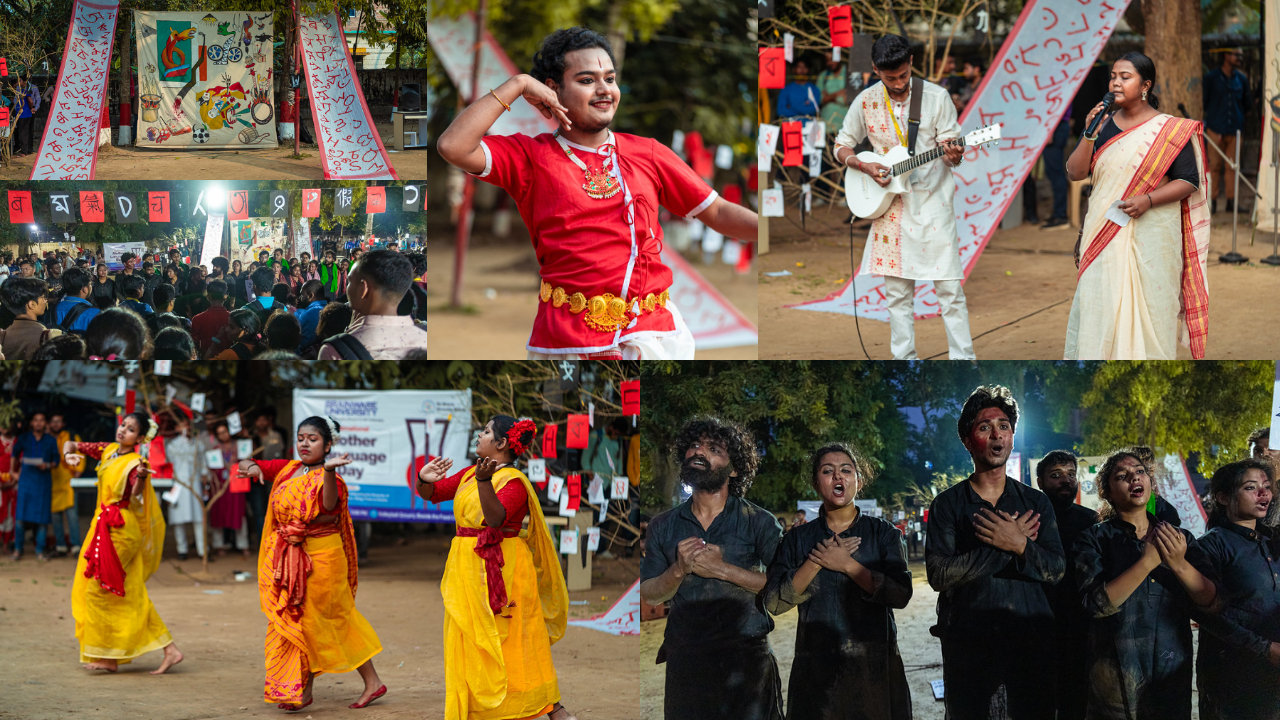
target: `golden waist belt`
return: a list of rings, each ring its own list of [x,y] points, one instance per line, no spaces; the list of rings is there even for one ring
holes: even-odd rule
[[[664,308],[669,298],[669,289],[657,294],[650,293],[642,298],[638,296],[632,299],[630,303],[622,298],[608,293],[589,297],[580,292],[569,293],[562,287],[554,287],[545,280],[541,282],[540,301],[551,303],[556,309],[568,304],[569,311],[576,314],[585,312],[584,320],[589,327],[600,332],[611,332],[629,325],[632,319],[640,314],[653,312],[658,308]]]

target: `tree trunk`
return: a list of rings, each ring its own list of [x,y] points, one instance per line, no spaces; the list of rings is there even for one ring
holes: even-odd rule
[[[1145,31],[1145,54],[1151,58],[1156,68],[1155,92],[1159,97],[1160,111],[1176,117],[1182,117],[1178,104],[1185,106],[1187,115],[1194,119],[1202,119],[1202,113],[1201,10],[1199,0],[1142,0]]]
[[[130,94],[132,69],[130,34],[132,16],[126,11],[120,12],[123,28],[123,36],[120,47],[121,73],[120,105],[122,108],[128,106],[132,111]],[[119,117],[124,120],[124,112],[120,110]]]
[[[621,73],[625,55],[629,23],[623,16],[624,3],[612,3],[609,10],[607,38],[612,47],[616,64],[615,71]]]

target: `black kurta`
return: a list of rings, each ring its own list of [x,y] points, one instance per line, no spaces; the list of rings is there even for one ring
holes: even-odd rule
[[[1049,597],[1055,618],[1057,649],[1055,679],[1058,714],[1057,720],[1082,720],[1086,714],[1088,679],[1087,668],[1088,628],[1090,616],[1084,609],[1079,595],[1074,563],[1074,543],[1081,534],[1100,520],[1094,510],[1075,504],[1070,504],[1063,507],[1054,506],[1062,545],[1066,553],[1066,566],[1063,579],[1053,587]]]
[[[769,649],[767,636],[774,626],[755,593],[723,580],[687,575],[671,600],[664,641],[656,662],[667,664],[664,709],[666,720],[775,720],[781,717],[781,684],[775,659]],[[691,500],[651,519],[641,569],[641,581],[660,576],[678,561],[678,543],[693,536],[720,547],[726,563],[762,573],[774,555],[783,534],[779,521],[768,511],[743,498],[729,497],[723,510],[705,530],[693,514]]]
[[[824,517],[793,529],[784,538],[768,571],[768,581],[763,593],[766,610],[776,615],[798,606],[799,617],[794,656],[788,687],[787,720],[910,720],[911,700],[903,663],[898,650],[892,609],[905,607],[912,594],[912,577],[906,563],[901,532],[886,521],[861,515],[839,536],[862,539],[853,557],[871,572],[875,592],[868,594],[846,574],[821,568],[803,594],[797,594],[791,582],[817,544],[833,535]]]
[[[940,493],[931,504],[926,542],[926,566],[930,585],[939,592],[937,625],[932,632],[942,640],[946,704],[948,720],[1053,719],[1055,715],[1052,663],[1055,656],[1053,615],[1048,596],[1051,586],[1062,579],[1065,562],[1052,506],[1045,494],[1006,476],[1004,490],[994,506],[981,498],[971,485],[972,477]],[[1041,525],[1036,541],[1029,541],[1021,558],[978,539],[972,517],[982,509],[999,510],[1022,517],[1028,512],[1039,513]]]
[[[1088,718],[1100,720],[1188,720],[1191,716],[1192,643],[1191,626],[1193,603],[1175,574],[1163,564],[1155,568],[1119,608],[1112,604],[1104,586],[1138,562],[1145,548],[1133,525],[1115,516],[1086,530],[1074,545],[1077,577],[1084,606],[1092,614],[1089,636],[1089,685]],[[1186,530],[1178,529],[1187,540],[1186,561],[1212,582],[1217,574],[1196,540]],[[1202,612],[1216,612],[1221,606],[1221,597]],[[1148,521],[1154,525],[1159,520],[1148,512]]]
[[[1259,522],[1256,531],[1232,523],[1212,529],[1200,539],[1200,546],[1218,573],[1226,607],[1220,616],[1209,616],[1203,620],[1197,663],[1200,716],[1202,720],[1280,720],[1280,671],[1268,662],[1269,645],[1280,640],[1280,543],[1272,529]]]

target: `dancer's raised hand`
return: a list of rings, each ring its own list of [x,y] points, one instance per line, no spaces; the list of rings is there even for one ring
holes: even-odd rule
[[[331,471],[337,468],[349,464],[353,461],[349,453],[342,453],[341,455],[331,456],[326,459],[324,465],[324,469],[327,471]]]
[[[499,465],[497,461],[491,458],[480,458],[475,467],[475,477],[477,481],[489,481],[497,470]]]
[[[263,473],[260,467],[257,463],[251,460],[240,460],[237,465],[239,473],[241,476],[250,478],[257,482],[261,483],[265,482]]]
[[[555,91],[543,83],[538,81],[531,76],[525,75],[522,78],[522,96],[546,118],[556,120],[567,129],[572,129],[572,123],[567,116],[567,109],[560,102]]]
[[[419,472],[419,481],[426,483],[435,483],[444,479],[447,475],[453,464],[451,459],[443,457],[437,457],[424,465]]]

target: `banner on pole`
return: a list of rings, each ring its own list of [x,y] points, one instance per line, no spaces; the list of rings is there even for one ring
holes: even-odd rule
[[[1258,189],[1261,197],[1257,204],[1257,231],[1262,232],[1274,232],[1276,216],[1272,211],[1275,207],[1276,187],[1275,183],[1276,171],[1271,165],[1276,148],[1280,143],[1280,12],[1275,12],[1272,4],[1273,11],[1265,13],[1263,41],[1265,75],[1262,90],[1263,111],[1262,148],[1258,177]]]
[[[146,251],[146,242],[129,242],[127,243],[104,243],[103,248],[104,259],[110,271],[117,272],[125,268],[121,258],[126,253],[132,253],[139,257]]]
[[[208,214],[201,255],[200,264],[212,268],[211,262],[213,258],[219,256],[221,252],[222,239],[225,215],[218,213]]]
[[[404,390],[381,391],[300,390],[293,393],[293,416],[300,419],[312,416],[331,417],[341,425],[341,433],[335,444],[334,452],[351,454],[353,462],[337,471],[348,485],[350,513],[354,520],[376,520],[394,522],[454,522],[451,503],[426,504],[415,494],[417,473],[426,462],[440,455],[452,459],[456,471],[466,467],[471,421],[471,390],[453,391]]]
[[[251,217],[246,219],[232,220],[230,225],[232,238],[229,261],[240,260],[245,268],[251,262],[257,259],[259,252],[264,250],[270,253],[276,249],[286,250],[286,222],[285,218]]]

